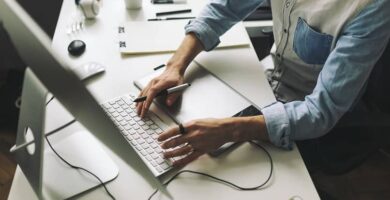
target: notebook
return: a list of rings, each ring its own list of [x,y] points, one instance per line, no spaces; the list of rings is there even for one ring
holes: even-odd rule
[[[119,43],[119,49],[122,54],[139,54],[162,53],[174,52],[179,46],[185,35],[184,27],[189,22],[186,20],[168,20],[166,21],[134,22],[130,22],[118,27]],[[249,37],[243,37],[243,35],[247,35],[242,23],[239,23],[234,26],[220,38],[221,43],[219,44],[217,48],[237,47],[242,47],[251,45]]]

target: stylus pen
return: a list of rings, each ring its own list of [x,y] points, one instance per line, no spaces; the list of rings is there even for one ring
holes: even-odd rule
[[[189,19],[193,19],[196,17],[163,17],[159,18],[156,18],[148,19],[148,21],[156,21],[171,20],[176,20]]]
[[[184,84],[167,89],[164,90],[160,92],[156,95],[156,97],[161,96],[169,95],[169,94],[177,92],[180,92],[186,89],[188,87],[192,85],[190,83],[186,83]],[[147,99],[147,96],[144,96],[136,98],[133,102],[137,102],[136,103],[144,101]]]
[[[169,15],[177,14],[186,13],[190,13],[191,11],[191,9],[186,9],[182,10],[171,11],[165,12],[160,12],[156,13],[157,18],[158,16]]]

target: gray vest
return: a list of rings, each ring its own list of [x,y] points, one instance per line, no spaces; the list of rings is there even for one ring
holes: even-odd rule
[[[317,81],[318,76],[330,52],[334,49],[340,34],[345,25],[355,17],[372,0],[271,0],[271,1],[273,16],[275,42],[271,52],[274,64],[274,71],[268,78],[278,100],[285,102],[297,100],[303,100],[306,95],[312,93]]]

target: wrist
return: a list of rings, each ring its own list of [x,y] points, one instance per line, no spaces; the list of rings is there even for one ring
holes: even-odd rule
[[[171,68],[175,70],[176,70],[182,75],[184,75],[185,70],[192,61],[203,49],[201,43],[193,33],[188,33],[185,37],[183,41],[177,50],[168,62],[167,64],[167,68]]]
[[[173,57],[172,59],[168,61],[166,65],[166,69],[170,71],[175,72],[181,75],[182,76],[184,75],[186,67],[185,63],[175,60],[172,60],[175,58]]]
[[[268,136],[265,121],[263,115],[259,115],[257,116],[245,117],[241,117],[231,118],[232,120],[231,122],[233,127],[234,127],[231,132],[231,137],[232,141],[236,142],[240,142],[252,140],[268,141]]]

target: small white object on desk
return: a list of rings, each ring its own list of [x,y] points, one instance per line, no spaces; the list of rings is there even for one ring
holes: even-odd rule
[[[124,0],[126,5],[126,8],[129,9],[140,9],[142,6],[142,0]]]
[[[73,70],[76,75],[81,79],[79,80],[84,80],[94,76],[98,74],[102,73],[105,71],[105,67],[102,65],[98,63],[93,62],[89,62],[79,67],[74,68]]]

